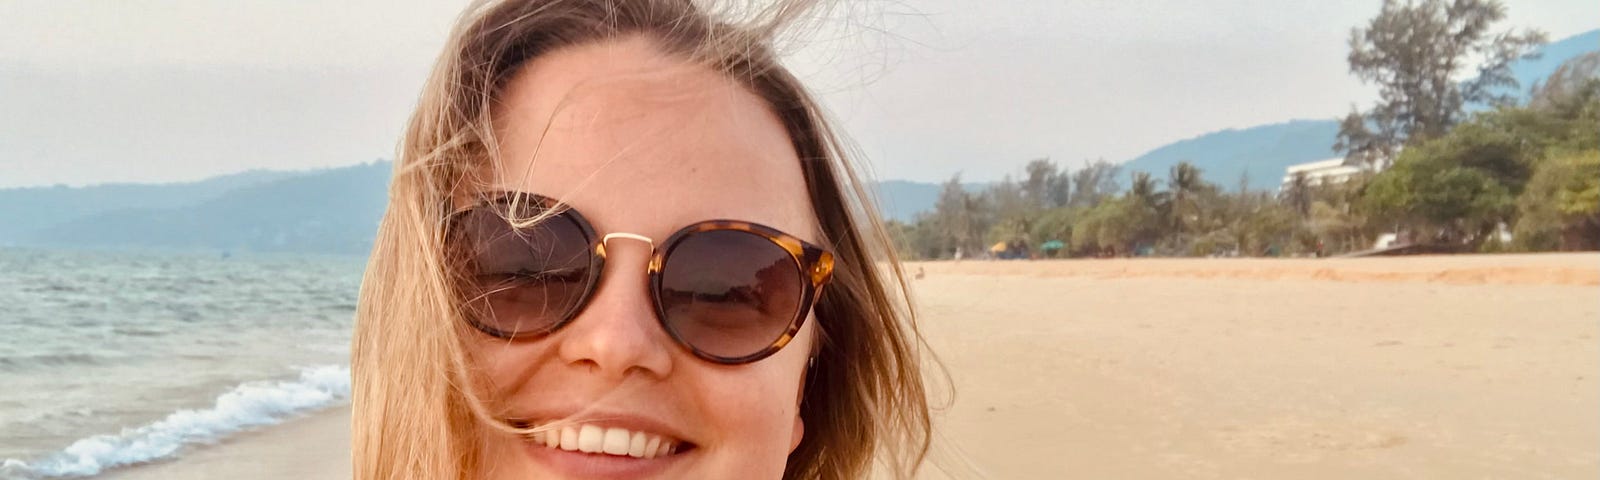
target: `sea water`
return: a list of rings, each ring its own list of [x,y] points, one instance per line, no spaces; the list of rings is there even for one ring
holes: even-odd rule
[[[0,479],[83,477],[134,464],[171,459],[240,431],[263,428],[318,410],[349,405],[348,345],[363,261],[360,257],[268,254],[79,251],[0,248]]]

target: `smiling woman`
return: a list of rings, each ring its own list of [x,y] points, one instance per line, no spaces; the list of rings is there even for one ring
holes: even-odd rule
[[[742,23],[686,0],[511,0],[475,3],[464,13],[430,79],[408,129],[361,295],[352,354],[354,472],[357,479],[612,478],[859,478],[876,458],[894,477],[911,478],[924,460],[931,436],[921,368],[923,352],[898,262],[856,177],[815,101],[772,53],[772,38],[807,13],[806,1],[740,9]]]

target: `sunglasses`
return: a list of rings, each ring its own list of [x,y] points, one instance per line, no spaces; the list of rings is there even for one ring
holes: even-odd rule
[[[753,363],[777,352],[793,339],[833,273],[833,255],[828,250],[773,228],[750,222],[726,220],[702,221],[680,229],[658,246],[649,238],[629,233],[612,233],[600,237],[579,212],[552,199],[532,193],[507,192],[494,195],[481,203],[455,211],[447,217],[445,246],[454,264],[465,270],[468,320],[480,332],[503,339],[537,338],[555,332],[576,318],[592,297],[603,275],[607,241],[626,238],[651,244],[652,254],[645,272],[658,324],[677,342],[698,357],[721,365]]]

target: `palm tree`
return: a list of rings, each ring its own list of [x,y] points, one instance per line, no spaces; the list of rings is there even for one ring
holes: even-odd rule
[[[1153,205],[1156,199],[1158,193],[1156,184],[1152,177],[1148,172],[1137,171],[1133,173],[1129,192],[1129,196],[1147,205]]]
[[[1180,235],[1185,233],[1190,222],[1197,221],[1200,213],[1198,195],[1204,188],[1204,183],[1201,177],[1201,170],[1187,161],[1182,161],[1172,167],[1170,171],[1168,188],[1171,201],[1172,228]]]
[[[1132,224],[1130,228],[1132,244],[1129,251],[1134,251],[1141,245],[1154,246],[1164,233],[1167,204],[1167,192],[1157,191],[1158,184],[1148,172],[1133,172],[1130,187],[1126,195],[1126,201],[1131,203],[1126,207],[1132,209],[1124,213]]]

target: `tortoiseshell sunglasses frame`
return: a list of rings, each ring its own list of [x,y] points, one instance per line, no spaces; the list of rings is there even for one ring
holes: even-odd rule
[[[751,363],[775,354],[795,338],[813,307],[819,302],[825,285],[830,281],[834,267],[834,255],[827,249],[768,226],[748,221],[716,219],[697,222],[679,229],[668,237],[658,247],[650,238],[632,234],[612,233],[602,237],[579,211],[550,198],[534,193],[504,191],[492,193],[479,203],[452,211],[446,218],[446,236],[452,239],[459,218],[467,213],[486,208],[499,208],[498,212],[506,212],[515,205],[531,205],[538,214],[554,211],[554,215],[568,219],[579,228],[588,247],[590,271],[582,295],[560,319],[549,327],[533,333],[513,333],[502,331],[469,317],[469,322],[481,332],[499,338],[514,340],[537,338],[556,332],[574,320],[588,304],[603,275],[606,258],[606,241],[613,236],[648,241],[652,252],[646,268],[647,283],[658,325],[678,344],[697,357],[717,364],[734,365]],[[701,350],[686,340],[667,323],[665,308],[661,298],[662,270],[668,255],[687,238],[695,234],[712,231],[737,231],[757,236],[771,242],[789,254],[803,280],[800,302],[784,331],[773,342],[757,352],[736,357],[723,357]]]

